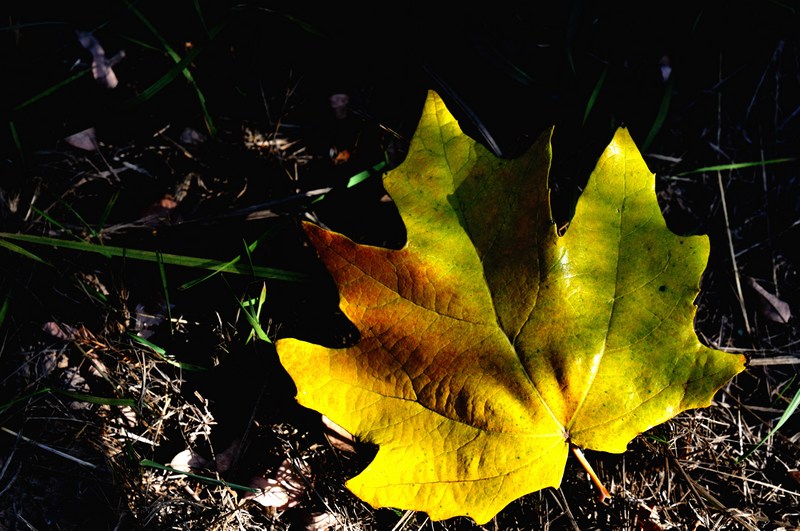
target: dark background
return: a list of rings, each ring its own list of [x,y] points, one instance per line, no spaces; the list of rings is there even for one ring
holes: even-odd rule
[[[293,190],[342,185],[351,176],[387,158],[392,165],[399,163],[418,119],[426,90],[439,91],[465,131],[505,157],[519,154],[545,129],[554,125],[552,179],[554,215],[560,224],[568,220],[581,187],[617,126],[626,125],[657,176],[667,222],[677,232],[712,234],[713,262],[722,270],[731,268],[724,243],[727,236],[714,174],[673,175],[717,164],[795,157],[798,144],[798,13],[793,2],[698,2],[663,5],[609,2],[557,2],[533,6],[478,5],[476,9],[428,4],[362,6],[256,2],[116,2],[59,4],[15,3],[10,6],[9,26],[2,33],[3,117],[17,129],[21,151],[14,146],[8,126],[1,131],[2,171],[7,194],[19,193],[23,203],[43,187],[55,198],[66,189],[66,180],[34,168],[33,159],[57,146],[65,136],[94,125],[101,141],[113,147],[151,142],[155,131],[167,126],[174,139],[185,126],[207,133],[196,90],[179,74],[152,97],[142,101],[141,94],[173,67],[161,43],[129,6],[134,7],[181,56],[200,48],[190,68],[217,129],[216,137],[196,149],[199,163],[227,183],[247,181],[247,194],[234,198],[224,193],[181,219],[202,218],[287,197]],[[796,264],[797,252],[791,244],[798,205],[795,165],[776,165],[764,186],[752,172],[743,181],[727,181],[734,237],[747,240],[744,247],[774,236],[770,244]],[[364,241],[398,246],[405,236],[395,212],[376,202],[383,193],[376,178],[364,186],[336,193],[315,210],[328,225]],[[123,178],[121,195],[111,215],[112,223],[134,220],[191,168],[149,159],[146,152],[138,160],[154,176],[148,180]],[[242,123],[301,140],[313,158],[295,183],[287,179],[285,168],[247,156],[239,146]],[[89,55],[79,44],[74,31],[93,31],[110,56],[124,49],[127,56],[114,68],[121,83],[115,90],[104,89],[87,75],[20,109],[14,108],[88,65]],[[239,250],[230,234],[260,234],[263,224],[204,223],[202,244],[222,254]],[[156,245],[174,252],[198,253],[196,227],[189,225],[161,228]],[[83,198],[82,216],[96,220],[110,189]],[[350,96],[349,119],[336,121],[327,99],[337,92]],[[348,163],[333,166],[327,153],[338,144],[352,152]],[[754,276],[768,277],[775,260],[754,259]],[[153,246],[149,235],[127,235],[119,244]],[[21,229],[19,216],[2,216],[3,230]],[[307,207],[300,204],[283,212],[295,216]],[[668,81],[662,77],[662,64],[672,67]],[[732,291],[722,289],[723,307]]]
[[[660,202],[670,227],[678,233],[709,233],[712,252],[700,297],[697,327],[702,340],[747,350],[753,358],[788,353],[798,338],[796,317],[781,325],[767,320],[753,291],[743,290],[750,331],[745,326],[728,245],[734,245],[740,275],[754,278],[794,308],[800,307],[800,196],[797,161],[724,172],[694,170],[721,164],[797,157],[800,144],[800,36],[798,2],[554,2],[517,6],[378,3],[357,6],[333,3],[116,0],[104,2],[9,2],[0,25],[0,231],[89,239],[75,213],[90,225],[99,224],[112,196],[117,198],[106,222],[109,228],[139,223],[135,228],[108,230],[103,243],[227,260],[241,253],[243,242],[271,234],[253,256],[255,263],[306,273],[304,283],[268,281],[264,319],[274,336],[296,336],[333,345],[354,337],[336,310],[337,292],[305,241],[298,221],[308,215],[362,242],[400,247],[405,229],[376,176],[351,189],[347,179],[386,160],[391,167],[401,162],[420,115],[427,89],[437,90],[466,132],[506,158],[519,154],[548,127],[554,127],[551,179],[554,217],[564,225],[598,157],[618,126],[627,126],[656,178]],[[72,275],[88,269],[125,295],[129,308],[139,303],[157,313],[165,305],[156,266],[31,247],[60,266],[56,273],[0,248],[0,295],[13,294],[13,307],[3,326],[5,350],[22,352],[42,342],[41,323],[55,319],[99,330],[122,318],[76,291]],[[191,363],[209,363],[208,346],[221,342],[211,325],[236,313],[235,293],[259,294],[260,279],[232,276],[171,294],[175,312],[200,325],[176,336],[162,326],[151,340]],[[258,401],[256,382],[266,374],[277,382],[269,392],[282,419],[294,414],[292,389],[270,350],[257,360],[235,353],[219,370],[186,385],[217,401],[219,417],[235,403]],[[124,49],[126,56],[114,67],[120,86],[109,91],[87,75],[47,92],[88,66],[92,57],[79,43],[75,31],[93,31],[109,57]],[[293,157],[247,150],[241,140],[245,125],[297,143],[306,159],[295,167]],[[154,221],[141,222],[190,172],[199,176],[206,187]],[[182,57],[197,53],[188,66],[217,130],[211,134],[195,89],[174,66],[159,36]],[[83,152],[65,144],[64,137],[95,126],[101,152]],[[143,170],[121,172],[117,180],[84,182],[81,178],[125,161]],[[337,119],[328,101],[337,92],[350,97],[347,119]],[[199,277],[198,271],[168,267],[171,287]],[[334,188],[320,203],[293,199],[295,193],[327,187]],[[775,383],[761,375],[742,381],[742,396]],[[204,143],[181,144],[180,135],[187,127],[206,136]],[[46,211],[67,230],[28,213],[31,205]],[[795,368],[771,369],[775,381],[789,381]],[[275,216],[248,220],[243,209],[269,210]],[[349,152],[348,162],[335,164],[330,150]],[[149,97],[142,97],[172,71],[174,77]],[[250,410],[228,412],[241,425]],[[2,370],[13,371],[13,359],[5,354]],[[722,209],[721,181],[727,203],[728,223]],[[672,73],[665,81],[661,67],[669,64]]]

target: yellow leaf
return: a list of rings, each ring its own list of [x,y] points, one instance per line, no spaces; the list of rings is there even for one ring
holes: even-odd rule
[[[360,341],[350,348],[332,349],[289,338],[275,343],[282,362],[298,386],[298,402],[323,413],[351,433],[380,447],[374,461],[346,484],[357,495],[374,506],[426,511],[434,521],[464,514],[484,524],[512,500],[531,492],[560,484],[570,446],[621,453],[635,436],[687,409],[709,405],[715,392],[744,367],[744,358],[707,348],[698,341],[693,325],[699,281],[710,251],[707,236],[677,237],[667,229],[656,200],[653,178],[627,131],[621,128],[598,161],[566,235],[559,238],[551,218],[547,182],[550,160],[550,132],[542,136],[524,156],[502,161],[464,134],[436,93],[430,92],[406,161],[386,176],[385,185],[406,224],[408,242],[400,251],[357,244],[342,235],[306,223],[305,231],[339,287],[341,309],[360,331]]]

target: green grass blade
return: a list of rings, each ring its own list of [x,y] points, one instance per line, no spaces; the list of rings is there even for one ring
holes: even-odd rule
[[[70,204],[59,199],[58,203],[64,206],[79,222],[87,230],[88,230],[92,237],[97,237],[98,234],[90,224],[85,221],[78,211],[73,208]],[[48,220],[52,220],[52,218],[48,218]]]
[[[166,350],[159,346],[142,337],[130,332],[127,334],[136,342],[150,349],[154,352],[160,356],[166,356]]]
[[[29,23],[21,23],[5,25],[0,27],[0,32],[11,31],[17,31],[21,29],[33,28],[45,26],[61,26],[65,25],[65,22],[59,21],[44,21]]]
[[[350,188],[357,185],[371,177],[375,176],[385,168],[389,164],[385,161],[383,161],[366,170],[361,172],[350,177],[346,186],[348,188]]]
[[[163,50],[159,48],[144,41],[125,35],[121,35],[120,38],[131,43],[136,45],[144,49],[161,53]]]
[[[272,342],[260,324],[260,313],[266,297],[266,286],[263,285],[258,301],[248,301],[247,303],[243,302],[237,298],[238,303],[252,329],[251,333],[246,340],[248,341],[253,337],[253,333],[259,339],[268,343],[272,343]],[[256,311],[254,312],[247,307],[251,307],[256,306]]]
[[[81,280],[80,284],[83,290],[92,298],[103,304],[108,304],[109,300],[107,296],[97,289]]]
[[[212,137],[216,137],[217,133],[217,130],[206,104],[206,99],[203,93],[197,84],[196,84],[192,78],[191,83],[195,90],[200,104],[203,115],[205,125],[207,130]]]
[[[248,338],[248,342],[252,338],[254,334],[263,341],[271,343],[271,341],[263,329],[260,324],[261,311],[264,305],[266,298],[266,284],[262,282],[262,287],[256,307],[255,318],[255,322],[259,324],[253,330]]]
[[[792,399],[781,417],[775,425],[765,437],[752,449],[746,454],[736,460],[737,464],[738,463],[746,459],[751,455],[781,428],[795,412],[800,405],[800,388],[799,388],[793,399]]]
[[[328,38],[328,36],[319,30],[312,24],[290,14],[277,10],[264,7],[258,7],[257,9],[280,16],[306,32],[317,37],[324,38]]]
[[[0,412],[4,412],[15,404],[26,401],[33,397],[50,393],[61,395],[72,400],[92,403],[100,405],[127,406],[138,409],[136,401],[132,399],[101,397],[78,392],[46,387],[27,394],[0,405]]]
[[[176,74],[159,86],[155,93],[159,91],[176,77],[179,71],[192,86],[195,90],[202,110],[206,127],[212,137],[216,136],[216,128],[207,107],[205,96],[195,81],[191,72],[188,68],[188,64],[192,61],[185,61],[189,57],[195,58],[202,50],[203,46],[198,46],[194,48],[183,58],[175,51],[166,39],[162,36],[151,22],[129,1],[125,0],[126,4],[131,11],[147,28],[159,41],[166,52],[172,59],[176,63],[176,67],[180,65],[179,69],[173,68],[170,72],[175,71]],[[224,26],[225,22],[213,28],[208,33],[209,40],[212,40],[221,30]]]
[[[703,167],[676,174],[676,176],[683,176],[691,174],[716,171],[728,171],[748,168],[796,161],[798,159],[792,158],[780,158],[764,161],[748,162],[727,164]]]
[[[173,81],[196,57],[200,51],[200,47],[192,49],[179,63],[174,65],[156,81],[136,96],[125,103],[128,106],[135,106],[147,101],[156,95]]]
[[[273,227],[263,233],[254,241],[249,245],[245,242],[245,251],[248,258],[252,276],[259,277],[254,273],[257,268],[253,265],[251,253],[258,247],[258,245],[274,236],[276,231]],[[199,284],[224,271],[222,267],[202,277],[188,282],[178,287],[179,290],[186,290]],[[238,263],[242,258],[241,254],[229,261],[224,263],[224,267],[232,266]]]
[[[154,461],[147,459],[143,459],[139,462],[140,466],[160,469],[172,473],[181,475],[195,479],[199,481],[221,486],[228,487],[232,489],[256,493],[260,493],[262,491],[256,488],[248,487],[205,476],[195,474],[178,470],[174,468],[160,464]]]
[[[161,253],[161,258],[165,264],[223,272],[247,275],[253,275],[258,278],[297,282],[307,280],[307,275],[281,269],[258,266],[251,267],[237,263],[224,262],[212,259],[195,257],[165,253]],[[0,232],[0,241],[6,239],[86,252],[96,253],[108,258],[116,257],[153,262],[158,262],[157,252],[102,245],[79,241],[71,241],[33,235],[6,233]]]
[[[384,160],[368,169],[358,173],[350,177],[346,185],[346,188],[351,188],[372,177],[379,174],[388,166],[388,162]],[[317,203],[325,199],[327,194],[323,193],[314,199],[311,204]]]
[[[9,311],[11,303],[11,294],[7,293],[4,298],[3,302],[0,306],[0,329],[4,323]]]
[[[109,199],[101,215],[96,228],[96,232],[102,231],[105,226],[110,215],[120,195],[121,190],[116,190]]]
[[[72,232],[58,221],[53,218],[46,213],[35,206],[31,206],[31,210],[38,215],[43,218],[54,226],[65,232],[70,233],[68,234],[74,235]]]
[[[124,0],[127,7],[145,26],[159,41],[164,49],[173,59],[178,58],[175,62],[179,62],[180,58],[168,42],[158,31],[145,15],[140,11],[128,0]]]
[[[671,78],[665,87],[660,106],[656,117],[647,136],[645,141],[642,146],[642,151],[646,151],[660,131],[666,119],[669,109],[673,92],[673,81]]]
[[[17,245],[7,241],[0,239],[0,247],[4,248],[10,251],[21,255],[27,258],[52,267],[48,262],[36,255]]]
[[[135,409],[138,408],[137,402],[132,399],[121,398],[101,397],[73,391],[55,389],[51,389],[53,393],[69,398],[73,400],[101,405],[118,406],[127,406]]]
[[[573,52],[571,46],[567,46],[564,51],[565,51],[567,62],[569,66],[570,71],[572,72],[573,76],[577,77],[577,70],[575,65]]]
[[[91,72],[91,68],[86,68],[78,72],[56,84],[46,89],[30,98],[15,106],[10,110],[15,111],[20,110],[33,104],[44,98],[49,96],[69,84],[86,75]]]
[[[161,252],[156,252],[157,261],[159,270],[162,290],[164,294],[170,333],[171,335],[173,332],[173,324],[171,310],[171,306],[167,279],[165,266],[164,265],[163,256]]]
[[[582,124],[584,126],[594,106],[601,90],[604,84],[608,71],[608,67],[606,66],[600,76],[589,98],[584,114]]]
[[[206,281],[220,273],[224,272],[230,268],[231,268],[240,261],[241,257],[238,256],[233,259],[220,265],[219,267],[212,269],[212,272],[199,278],[185,283],[178,287],[179,291],[187,290]]]
[[[0,413],[3,413],[10,408],[16,404],[26,401],[33,397],[51,392],[51,389],[46,387],[30,393],[20,396],[0,405]]]
[[[193,0],[193,3],[195,11],[207,36],[209,35],[209,31],[204,17],[202,11],[199,0]]]
[[[142,337],[130,332],[128,332],[129,337],[139,344],[148,348],[152,351],[162,360],[169,364],[187,371],[197,372],[209,370],[211,368],[177,361],[167,354],[166,350]]]
[[[665,445],[669,445],[670,441],[666,438],[660,435],[652,435],[647,433],[643,434],[646,438],[647,438],[657,442]]]
[[[24,153],[19,135],[14,122],[10,120],[8,123],[12,140],[18,153],[21,162],[24,167],[25,161]]]
[[[251,251],[245,240],[243,240],[245,256],[246,256],[248,265],[252,269],[254,265],[252,257]]]

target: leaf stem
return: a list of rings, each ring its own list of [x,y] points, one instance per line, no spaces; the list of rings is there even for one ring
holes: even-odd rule
[[[571,449],[592,480],[595,485],[600,492],[600,502],[603,502],[612,496],[604,486],[588,461],[585,457],[581,449],[571,444]]]

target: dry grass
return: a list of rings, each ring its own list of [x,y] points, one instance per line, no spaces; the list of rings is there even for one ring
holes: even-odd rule
[[[792,102],[800,108],[797,42],[781,43],[781,60],[766,56],[750,88],[729,101],[723,89],[700,133],[685,123],[700,104],[688,95],[674,100],[675,117],[645,156],[659,176],[660,199],[672,227],[711,232],[713,252],[698,304],[697,332],[706,344],[748,355],[750,367],[721,391],[710,408],[686,412],[634,440],[624,455],[588,453],[588,459],[613,496],[602,503],[582,467],[570,457],[561,490],[547,489],[516,500],[484,527],[464,518],[432,523],[424,514],[368,507],[345,489],[344,481],[368,463],[375,449],[360,446],[354,455],[331,445],[319,415],[295,405],[293,387],[270,344],[249,340],[251,330],[236,301],[258,297],[262,284],[258,279],[219,275],[186,291],[177,287],[205,273],[183,268],[166,268],[166,296],[157,265],[29,246],[53,268],[4,250],[0,295],[13,294],[0,336],[0,529],[140,529],[273,530],[296,529],[388,530],[669,529],[800,529],[800,427],[796,414],[755,452],[740,460],[768,434],[799,388],[798,318],[780,324],[769,319],[760,297],[746,286],[748,276],[797,309],[800,300],[800,264],[795,247],[800,189],[795,164],[688,176],[679,174],[723,153],[726,161],[777,157],[792,123]],[[281,91],[265,95],[256,116],[218,118],[219,138],[209,143],[168,113],[142,134],[101,142],[97,151],[80,151],[53,139],[46,149],[28,153],[16,180],[0,184],[2,230],[37,234],[228,259],[241,253],[242,243],[272,231],[270,243],[252,255],[256,262],[310,273],[308,284],[269,282],[263,321],[272,337],[294,335],[337,344],[352,336],[336,313],[336,293],[300,237],[295,221],[307,215],[367,241],[395,246],[402,242],[402,228],[375,178],[350,196],[336,190],[315,206],[297,192],[326,189],[354,173],[372,152],[401,158],[404,140],[416,117],[385,124],[362,107],[360,117],[345,124],[315,119],[294,128],[290,117],[320,110],[295,92],[300,82],[290,80]],[[237,488],[273,479],[283,465],[297,493],[291,507],[262,507]],[[145,459],[165,466],[186,449],[194,456],[192,472],[211,481],[141,464]],[[145,336],[184,362],[211,368],[187,372],[129,335]],[[763,107],[771,120],[762,121],[758,140],[736,133]],[[265,114],[274,128],[258,135],[248,121],[261,123]],[[327,127],[343,126],[321,141],[315,128],[320,123]],[[117,201],[108,220],[102,214],[111,197]],[[344,148],[353,152],[353,164],[341,163]]]

